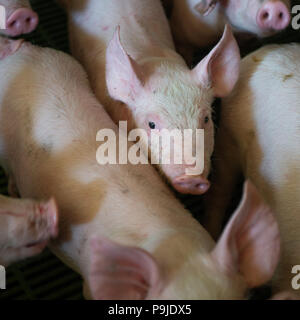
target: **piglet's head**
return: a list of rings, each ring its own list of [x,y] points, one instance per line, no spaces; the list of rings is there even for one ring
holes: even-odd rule
[[[259,286],[269,281],[273,275],[279,259],[280,245],[278,226],[271,211],[265,204],[255,188],[251,183],[247,182],[245,186],[243,200],[231,219],[219,241],[211,251],[197,250],[199,243],[193,239],[189,244],[181,245],[181,242],[168,246],[158,260],[149,253],[139,248],[130,247],[115,243],[110,240],[101,238],[94,238],[91,243],[91,261],[88,282],[89,291],[93,299],[113,300],[118,299],[124,300],[165,299],[238,299],[247,298],[247,289]]]
[[[106,77],[108,90],[111,97],[124,103],[129,110],[136,127],[143,129],[146,134],[143,139],[146,145],[145,150],[150,150],[152,163],[159,163],[159,168],[179,192],[193,194],[203,194],[209,189],[209,183],[207,179],[210,169],[210,160],[214,145],[214,125],[212,119],[212,103],[215,97],[223,97],[229,94],[235,85],[239,75],[240,56],[238,47],[230,29],[227,25],[222,38],[216,47],[191,71],[179,56],[173,52],[164,52],[160,49],[156,50],[158,57],[142,64],[138,63],[127,53],[120,40],[120,28],[117,29],[107,49],[106,59],[107,63],[106,70]],[[196,143],[196,139],[186,148],[190,158],[184,156],[184,149],[182,140],[173,139],[170,148],[163,148],[159,140],[151,139],[152,134],[158,134],[162,138],[173,130],[179,130],[183,138],[185,129],[190,129],[194,137],[196,137],[196,129],[204,129],[204,150]],[[195,169],[199,158],[203,159],[204,164],[200,170],[195,170],[191,175],[191,170]],[[162,150],[168,153],[170,161],[162,161]],[[178,150],[182,152],[182,158],[178,161],[173,155],[178,153]],[[193,156],[195,161],[186,161]]]

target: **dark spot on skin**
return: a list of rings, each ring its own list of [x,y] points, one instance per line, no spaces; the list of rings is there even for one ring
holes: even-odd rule
[[[153,92],[154,96],[157,92],[157,90],[154,90]]]
[[[125,188],[127,189],[121,189],[121,192],[124,194],[128,194],[129,193],[129,189]]]
[[[293,77],[295,75],[291,74],[286,74],[288,75],[284,75],[283,79],[283,83],[284,82]]]
[[[256,57],[257,56],[252,56],[252,60],[256,63],[258,63],[262,61],[262,60]]]

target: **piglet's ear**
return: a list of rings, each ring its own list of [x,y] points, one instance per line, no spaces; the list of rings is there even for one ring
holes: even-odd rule
[[[119,100],[125,103],[129,103],[136,98],[135,97],[143,87],[144,82],[144,78],[143,74],[142,69],[135,60],[130,57],[125,50],[122,45],[120,39],[120,27],[117,28],[109,45],[106,52],[106,80],[109,93],[112,98]]]
[[[279,261],[280,247],[280,241],[278,225],[270,209],[264,202],[254,186],[250,182],[246,182],[242,202],[225,229],[225,230],[212,254],[214,259],[217,260],[218,264],[223,271],[230,275],[241,274],[250,288],[259,286],[265,283],[271,279]]]
[[[159,290],[161,282],[161,278],[158,266],[152,256],[142,249],[120,245],[106,239],[93,238],[91,242],[91,248],[92,252],[91,261],[91,268],[89,278],[89,285],[91,293],[93,299],[98,300],[141,300],[146,299]]]
[[[217,97],[223,97],[228,95],[233,89],[239,77],[240,63],[241,58],[239,48],[230,28],[227,24],[222,38],[218,44],[214,48],[192,71],[193,74],[200,86],[213,89],[214,95]]]
[[[4,59],[4,58],[13,54],[19,49],[24,41],[24,40],[21,39],[17,40],[12,40],[7,38],[1,37],[0,38],[0,60]]]
[[[206,16],[213,11],[216,5],[217,0],[201,0],[194,6],[195,10],[199,12],[201,15]]]

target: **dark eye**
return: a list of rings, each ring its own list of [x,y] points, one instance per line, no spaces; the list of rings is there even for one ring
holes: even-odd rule
[[[149,122],[149,125],[150,129],[155,129],[156,127],[155,123],[153,122]]]
[[[209,121],[211,119],[207,116],[208,117],[205,117],[204,121],[206,125]]]

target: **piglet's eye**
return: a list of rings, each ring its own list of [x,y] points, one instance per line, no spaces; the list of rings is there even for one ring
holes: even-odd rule
[[[208,117],[205,117],[204,121],[206,125],[209,121],[211,119],[207,116]]]
[[[151,129],[155,129],[156,127],[155,123],[153,122],[149,122],[149,128]]]

